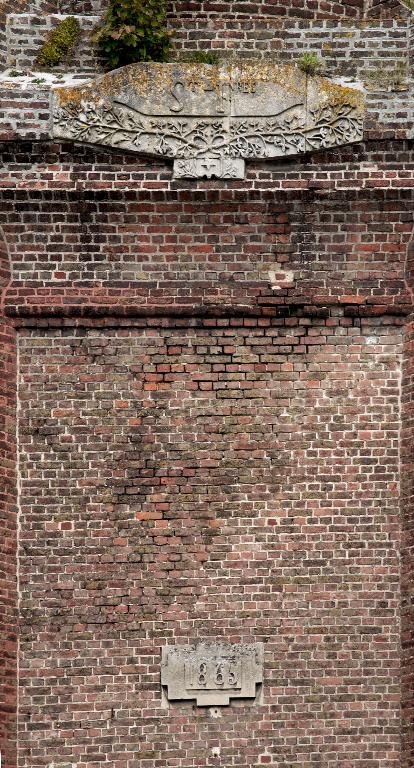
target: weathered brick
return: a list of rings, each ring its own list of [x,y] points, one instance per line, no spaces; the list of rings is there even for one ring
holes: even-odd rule
[[[1,325],[0,394],[1,513],[0,622],[3,643],[0,669],[2,764],[6,768],[133,768],[272,765],[276,768],[413,768],[414,758],[412,431],[413,405],[413,116],[410,110],[413,23],[393,2],[364,3],[331,0],[222,2],[177,0],[168,10],[179,54],[213,49],[222,55],[293,63],[309,49],[322,56],[328,76],[364,81],[367,92],[367,127],[361,144],[269,162],[248,162],[245,181],[172,181],[171,161],[50,140],[48,87],[2,88],[0,246]],[[265,680],[261,702],[212,711],[177,703],[165,709],[160,690],[160,652],[162,644],[222,639],[265,644]],[[6,0],[2,12],[40,12],[39,30],[32,36],[22,16],[9,31],[14,47],[22,36],[21,62],[51,23],[56,4]],[[98,2],[64,0],[58,10],[95,15],[103,8]],[[19,740],[16,760],[17,670],[19,678]],[[19,513],[19,563],[16,556],[16,509]]]

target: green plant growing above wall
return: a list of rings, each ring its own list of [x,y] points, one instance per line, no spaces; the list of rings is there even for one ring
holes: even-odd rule
[[[41,49],[37,57],[37,64],[42,67],[51,68],[58,66],[67,56],[73,50],[74,46],[80,35],[81,29],[78,20],[72,17],[68,17],[61,22],[50,34]]]
[[[166,27],[166,18],[167,4],[166,0],[110,0],[103,26],[99,28],[94,37],[100,55],[109,70],[132,63],[142,61],[154,61],[162,62],[168,60],[171,47],[171,33]]]
[[[300,58],[297,62],[297,65],[300,70],[308,76],[314,76],[322,73],[323,69],[323,63],[316,53],[312,52],[304,52]]]

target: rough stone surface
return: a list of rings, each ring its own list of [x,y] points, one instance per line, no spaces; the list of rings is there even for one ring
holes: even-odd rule
[[[197,706],[219,706],[228,705],[231,699],[241,698],[255,699],[257,687],[263,680],[263,644],[248,645],[226,644],[210,644],[202,643],[197,646],[167,646],[162,649],[161,684],[165,687],[167,698],[171,701],[196,699]]]
[[[193,161],[191,165],[180,163],[179,176],[207,175],[215,175],[223,178],[240,177],[241,166],[214,164],[214,158],[265,159],[308,152],[358,141],[362,138],[363,116],[363,96],[357,89],[338,86],[320,77],[308,77],[297,68],[268,65],[243,65],[226,67],[142,64],[129,66],[108,74],[88,85],[54,90],[53,133],[55,137],[128,149],[138,152]]]

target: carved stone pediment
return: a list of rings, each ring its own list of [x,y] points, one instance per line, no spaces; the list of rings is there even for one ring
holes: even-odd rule
[[[196,177],[243,178],[246,159],[268,159],[338,146],[361,140],[364,110],[362,93],[356,89],[339,86],[322,77],[307,77],[296,67],[262,63],[219,66],[143,63],[130,65],[97,78],[81,86],[58,88],[53,92],[53,135],[58,138],[70,139],[84,143],[110,146],[173,159],[175,177]]]

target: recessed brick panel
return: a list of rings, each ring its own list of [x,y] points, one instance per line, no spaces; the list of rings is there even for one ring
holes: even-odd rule
[[[10,281],[10,265],[7,244],[0,229],[0,649],[0,750],[4,767],[14,766],[16,751],[17,660],[17,511],[16,430],[16,338],[15,330],[9,318],[4,316],[4,293]]]
[[[401,327],[378,320],[362,323],[337,316],[320,322],[303,319],[134,321],[121,327],[20,331],[21,590],[20,721],[20,768],[37,768],[59,758],[88,768],[109,764],[165,765],[166,759],[182,766],[212,764],[212,749],[219,746],[221,759],[236,766],[306,764],[399,767],[399,515],[399,394],[401,367]],[[263,702],[255,707],[228,707],[219,715],[188,703],[163,708],[160,687],[160,656],[162,644],[188,643],[198,639],[265,643]]]
[[[402,597],[401,607],[402,611],[402,670],[403,742],[404,748],[402,766],[408,768],[414,764],[414,740],[413,736],[414,710],[414,594],[413,589],[414,577],[414,477],[413,472],[414,456],[414,323],[412,315],[406,324],[404,340],[404,355],[402,385],[402,431],[401,435],[402,467],[402,569],[401,575]],[[414,261],[414,240],[412,240],[408,249],[407,268],[407,281],[412,285]]]

